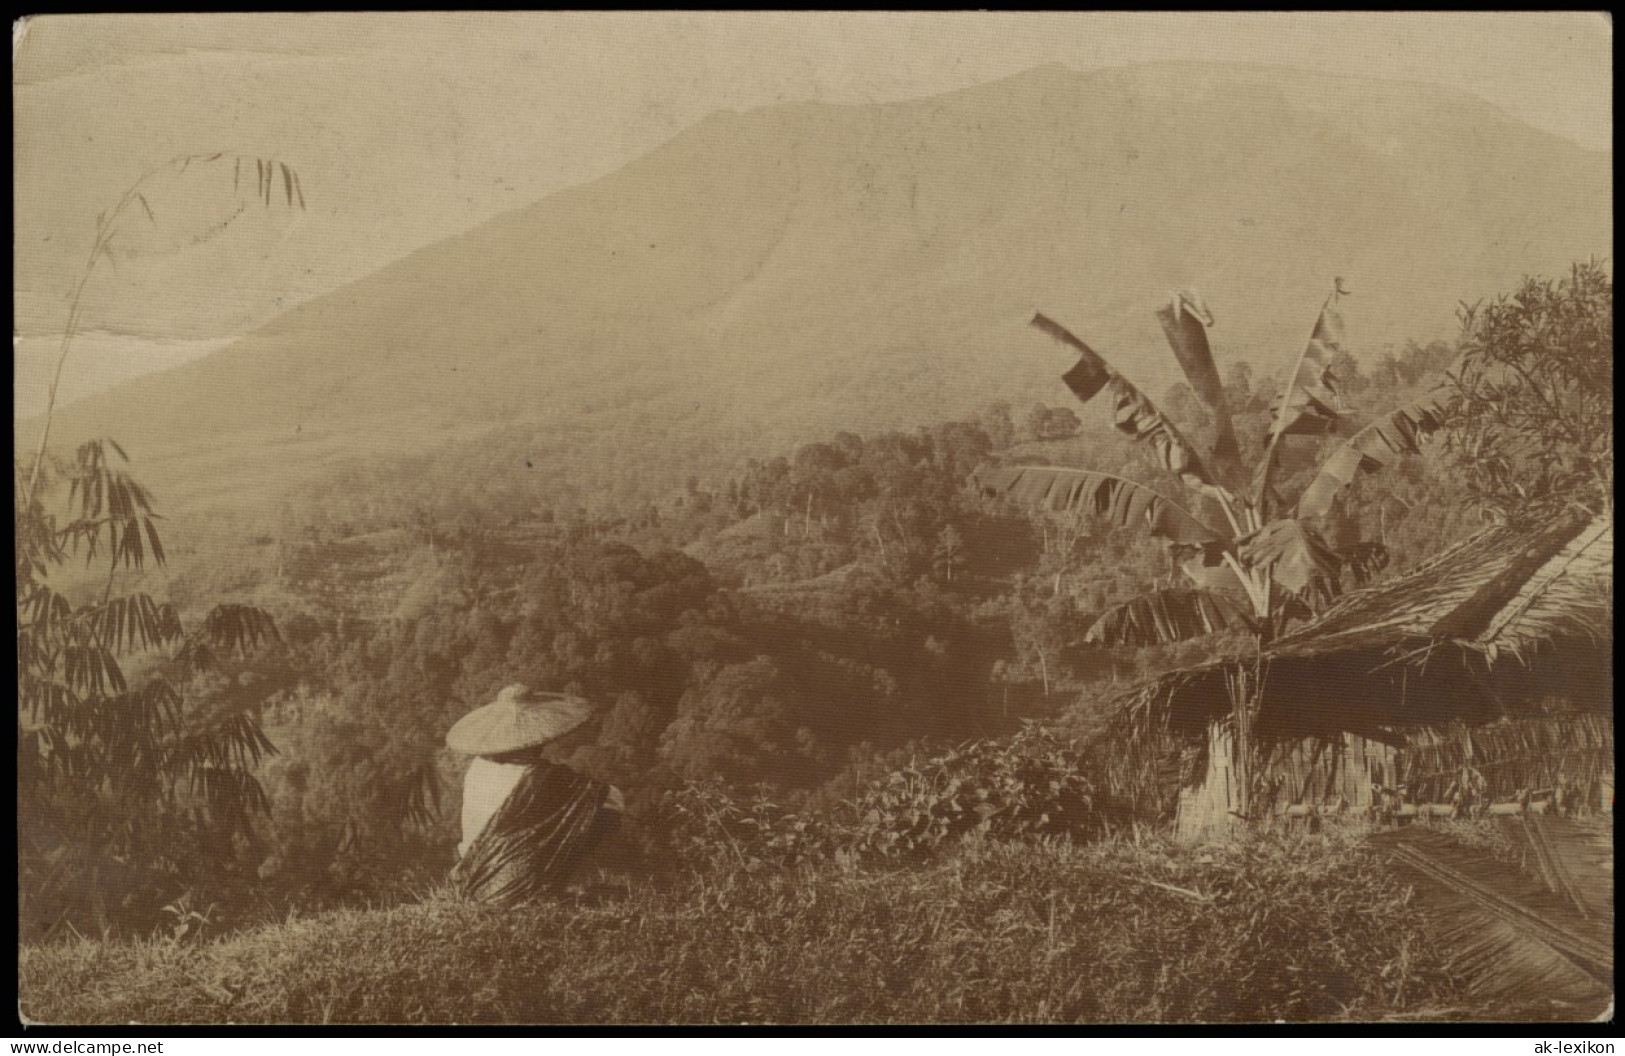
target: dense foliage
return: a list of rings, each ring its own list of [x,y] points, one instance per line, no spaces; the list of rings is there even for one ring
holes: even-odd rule
[[[174,606],[139,590],[123,591],[125,575],[165,560],[150,499],[142,487],[111,460],[125,458],[116,445],[93,442],[81,445],[73,462],[32,472],[34,490],[17,494],[15,536],[18,668],[18,834],[19,928],[25,937],[49,936],[67,930],[106,934],[155,919],[160,908],[196,884],[218,885],[235,870],[234,840],[252,840],[251,814],[267,806],[253,768],[274,749],[261,731],[252,706],[286,685],[286,668],[251,661],[277,634],[268,615],[247,605],[217,605],[189,632]]]
[[[1044,727],[1029,724],[1013,737],[998,742],[980,741],[938,752],[923,760],[916,755],[866,783],[857,794],[829,809],[788,810],[764,794],[746,797],[715,783],[688,784],[666,795],[659,809],[661,829],[677,859],[696,869],[783,867],[830,860],[922,860],[951,847],[967,836],[992,839],[1087,838],[1107,829],[1108,815],[1097,803],[1087,761],[1076,740],[1064,741]]]
[[[442,747],[445,729],[510,681],[581,693],[601,706],[592,734],[565,761],[624,788],[646,863],[662,867],[699,854],[700,844],[763,862],[928,855],[979,828],[993,835],[1091,833],[1115,822],[1091,764],[1063,746],[1002,738],[1041,718],[1085,742],[1102,725],[1114,695],[1142,677],[1234,648],[1236,630],[1193,641],[1119,647],[1087,639],[1086,629],[1151,586],[1174,587],[1181,570],[1157,539],[1089,513],[1059,519],[989,499],[967,483],[988,457],[1088,464],[1160,485],[1173,479],[1154,451],[1090,422],[1038,429],[995,404],[972,420],[866,437],[844,432],[715,478],[676,481],[665,501],[623,509],[580,509],[568,490],[476,460],[386,462],[289,496],[278,524],[223,516],[206,525],[171,526],[167,614],[206,629],[216,604],[260,606],[276,615],[283,639],[269,668],[298,685],[228,693],[223,683],[188,682],[187,711],[258,724],[277,752],[254,767],[269,812],[237,815],[236,839],[211,823],[196,830],[208,850],[162,884],[172,911],[131,914],[139,930],[205,916],[214,930],[297,909],[408,897],[445,874],[457,837],[462,761]],[[1319,526],[1335,549],[1376,541],[1396,575],[1475,529],[1479,519],[1468,477],[1447,456],[1394,460],[1383,474],[1358,474]],[[1459,351],[1442,343],[1332,361],[1346,415],[1361,426],[1434,393]],[[1217,364],[1241,459],[1262,458],[1279,380],[1221,348]],[[1182,384],[1162,404],[1189,436],[1217,428],[1208,404]],[[1314,466],[1284,458],[1276,483],[1288,491],[1307,485]],[[151,567],[132,571],[143,590],[156,581]]]
[[[1613,332],[1612,279],[1598,262],[1574,266],[1569,276],[1556,281],[1528,278],[1517,291],[1463,310],[1463,352],[1452,439],[1473,498],[1503,516],[1536,514],[1575,505],[1594,514],[1612,508],[1613,462]]]

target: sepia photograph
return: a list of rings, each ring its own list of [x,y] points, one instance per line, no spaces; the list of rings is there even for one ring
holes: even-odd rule
[[[45,15],[14,21],[14,481],[17,629],[18,1032],[86,1027],[896,1027],[1574,1024],[1577,1037],[1614,1019],[1612,27],[1608,12],[602,12]]]

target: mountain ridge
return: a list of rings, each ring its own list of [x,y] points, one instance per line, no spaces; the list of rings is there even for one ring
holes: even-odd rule
[[[1199,284],[1218,315],[1214,343],[1271,370],[1300,348],[1334,274],[1350,281],[1350,343],[1370,356],[1384,344],[1446,336],[1457,305],[1609,247],[1611,159],[1530,127],[1466,92],[1263,67],[1160,63],[1075,72],[1057,63],[945,95],[874,104],[783,103],[744,112],[718,111],[622,168],[419,249],[362,279],[299,305],[223,350],[62,409],[59,436],[108,431],[134,446],[178,454],[205,438],[350,431],[423,450],[437,431],[481,422],[582,422],[608,412],[620,434],[635,432],[638,415],[678,407],[784,444],[838,429],[902,427],[966,413],[989,400],[1065,402],[1055,376],[1067,363],[1025,327],[1037,308],[1066,322],[1155,395],[1175,378],[1149,310],[1171,285]]]

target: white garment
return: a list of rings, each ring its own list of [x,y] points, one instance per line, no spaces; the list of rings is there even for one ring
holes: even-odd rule
[[[459,847],[459,857],[464,856],[491,818],[506,800],[528,768],[524,765],[499,763],[484,757],[475,757],[469,766],[464,783],[462,814],[462,841]]]
[[[524,764],[505,764],[483,757],[474,757],[465,776],[462,812],[462,839],[458,851],[459,857],[464,856],[494,815],[511,794],[529,767]],[[624,813],[624,799],[619,788],[611,786],[604,807]]]

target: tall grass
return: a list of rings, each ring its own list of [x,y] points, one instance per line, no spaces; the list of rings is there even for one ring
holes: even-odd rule
[[[638,886],[607,900],[567,899],[509,913],[433,894],[420,904],[378,912],[342,910],[196,945],[165,942],[89,943],[24,949],[19,958],[21,1011],[44,1022],[583,1023],[952,1023],[1333,1021],[1407,1015],[1454,1003],[1451,981],[1428,947],[1405,891],[1354,835],[1265,835],[1231,845],[1198,847],[1151,839],[1117,839],[1081,846],[1055,840],[1001,843],[972,838],[926,864],[865,868],[846,859],[782,870],[708,870],[666,890]]]

